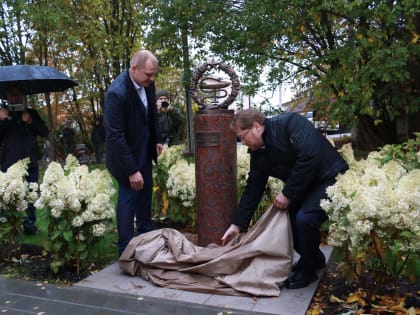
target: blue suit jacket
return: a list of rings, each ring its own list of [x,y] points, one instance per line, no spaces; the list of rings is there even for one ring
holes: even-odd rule
[[[156,146],[158,139],[160,142],[160,133],[158,129],[157,116],[157,110],[155,96],[155,86],[152,84],[145,88],[148,101],[148,109],[147,114],[144,106],[141,101],[129,76],[128,69],[117,77],[109,87],[105,97],[104,116],[104,123],[106,130],[106,165],[111,174],[116,178],[118,182],[128,184],[128,177],[132,174],[139,170],[139,160],[141,154],[147,154],[147,158],[150,158],[157,162],[157,155]],[[149,128],[149,135],[148,152],[141,152],[145,141],[146,128]]]

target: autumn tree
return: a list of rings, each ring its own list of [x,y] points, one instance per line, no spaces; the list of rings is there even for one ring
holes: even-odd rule
[[[185,97],[187,117],[188,152],[193,152],[192,113],[192,108],[189,90],[190,79],[193,68],[198,62],[203,62],[203,58],[209,59],[208,49],[208,45],[205,34],[209,28],[209,21],[215,21],[214,16],[223,5],[223,2],[206,0],[156,0],[153,6],[149,7],[150,18],[150,27],[147,34],[146,41],[159,55],[160,63],[164,66],[179,69],[183,72],[180,81],[185,93]]]
[[[224,18],[219,22],[209,23],[208,38],[210,49],[227,59],[233,60],[246,73],[251,85],[258,86],[262,69],[268,68],[268,80],[275,85],[293,79],[298,85],[301,91],[308,91],[312,97],[312,105],[313,109],[329,118],[358,128],[358,147],[365,149],[373,149],[386,143],[393,143],[403,140],[397,136],[397,123],[405,120],[407,132],[402,136],[409,137],[411,131],[419,128],[413,117],[417,117],[420,107],[419,59],[420,55],[419,35],[420,27],[420,4],[417,0],[395,1],[324,1],[314,0],[270,1],[250,0],[236,1],[225,1]]]
[[[24,0],[17,1],[15,0],[4,0],[0,6],[0,65],[11,65],[17,63],[24,63],[25,59],[26,46],[30,36],[30,30],[28,25],[24,8],[25,2]]]

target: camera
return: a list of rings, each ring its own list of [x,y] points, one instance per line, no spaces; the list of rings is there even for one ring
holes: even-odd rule
[[[163,101],[161,104],[161,106],[163,109],[167,109],[169,107],[169,103],[167,101]]]
[[[26,108],[25,105],[21,104],[10,104],[6,107],[9,111],[16,112],[23,112],[25,109]]]
[[[1,106],[1,108],[4,108],[10,111],[11,112],[23,112],[25,109],[26,108],[25,105],[21,104],[8,104],[2,103]]]
[[[25,111],[26,107],[25,105],[21,104],[8,104],[4,102],[2,102],[0,107],[8,110],[8,120],[14,120],[20,122],[22,113]]]

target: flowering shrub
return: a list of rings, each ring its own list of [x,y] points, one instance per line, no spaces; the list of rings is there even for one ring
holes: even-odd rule
[[[173,221],[193,224],[196,219],[192,216],[195,212],[195,177],[193,170],[191,174],[191,168],[195,164],[189,165],[193,161],[193,157],[185,157],[183,153],[184,151],[184,145],[176,145],[169,148],[165,145],[162,153],[159,157],[157,166],[154,168],[153,175],[154,180],[155,218],[164,219],[167,217]],[[181,170],[180,178],[176,178],[175,173]],[[184,173],[181,171],[184,166],[186,169]],[[177,166],[179,164],[182,166]]]
[[[54,272],[58,272],[61,267],[68,266],[76,266],[78,272],[90,263],[97,257],[96,246],[106,232],[113,227],[112,220],[114,216],[114,207],[112,200],[115,190],[112,183],[112,178],[106,170],[96,169],[90,172],[86,165],[80,165],[74,156],[68,154],[64,168],[58,163],[51,162],[45,172],[40,188],[40,197],[35,203],[36,208],[41,209],[41,214],[48,223],[48,230],[49,242],[44,246],[54,257],[51,267]]]
[[[25,215],[25,211],[28,207],[28,203],[33,202],[39,197],[37,192],[38,186],[35,182],[28,185],[26,178],[28,174],[27,167],[28,169],[29,158],[27,158],[17,162],[8,168],[7,172],[0,172],[0,243],[7,248],[1,251],[9,254],[11,249],[15,248],[16,236],[23,231],[23,222]]]
[[[237,173],[238,191],[238,195],[241,195],[247,179],[250,165],[250,160],[247,147],[242,145],[238,145],[240,146],[237,146]]]
[[[196,190],[195,175],[195,166],[193,158],[183,156],[184,145],[165,147],[165,148],[158,161],[158,164],[154,171],[155,193],[161,201],[162,210],[154,216],[168,217],[175,221],[188,222],[194,229],[195,225]],[[238,195],[241,195],[245,186],[249,170],[249,155],[245,146],[239,145],[237,148],[237,181]],[[270,177],[268,182],[266,191],[254,217],[253,222],[255,222],[268,207],[277,193],[282,190],[283,184],[280,180]]]
[[[350,165],[350,169],[344,174],[338,176],[336,184],[327,189],[329,200],[322,200],[321,205],[329,215],[329,230],[328,243],[338,248],[349,274],[362,286],[366,277],[374,278],[372,282],[377,284],[381,281],[385,282],[391,278],[395,280],[401,274],[414,278],[420,276],[420,158],[419,151],[420,137],[415,140],[411,140],[401,145],[385,146],[379,151],[371,152],[367,158],[359,161],[355,160],[350,144],[342,148],[343,155]]]

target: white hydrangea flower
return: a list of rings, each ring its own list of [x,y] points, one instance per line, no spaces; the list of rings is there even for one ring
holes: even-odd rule
[[[400,162],[392,160],[382,165],[380,163],[381,151],[371,152],[365,160],[356,161],[350,149],[345,147],[345,157],[349,159],[350,168],[345,174],[337,176],[337,181],[334,185],[327,188],[328,200],[321,200],[321,206],[329,216],[329,244],[336,246],[348,245],[350,251],[355,251],[359,248],[363,248],[363,244],[370,238],[371,231],[375,231],[390,247],[395,240],[394,236],[401,238],[401,232],[410,231],[415,235],[401,241],[406,246],[400,250],[415,251],[420,251],[420,169],[415,169],[408,172]]]
[[[93,234],[93,236],[98,237],[99,237],[103,236],[106,231],[106,226],[104,224],[100,223],[92,226]]]
[[[284,182],[277,178],[271,177],[269,177],[267,185],[268,185],[269,189],[269,191],[271,195],[269,196],[271,201],[275,201],[274,200],[276,197],[282,190],[284,186]]]
[[[25,158],[11,165],[6,172],[0,172],[0,213],[5,212],[2,216],[6,221],[1,223],[9,222],[8,218],[14,217],[19,217],[21,215],[12,211],[21,212],[26,210],[29,202],[33,202],[38,196],[37,187],[36,183],[28,183],[26,179],[28,173],[27,169],[29,161],[29,158]],[[11,220],[15,222],[17,221]]]
[[[82,226],[84,222],[82,218],[79,216],[77,216],[73,218],[72,225],[74,227],[78,227]]]
[[[169,177],[167,183],[168,195],[172,197],[179,198],[182,203],[185,207],[192,207],[195,203],[196,190],[195,181],[195,163],[188,164],[188,162],[184,160],[180,160],[168,170]]]
[[[78,240],[89,240],[88,234],[95,232],[98,236],[107,225],[112,223],[112,219],[115,214],[112,198],[115,193],[111,176],[107,170],[94,169],[91,173],[86,165],[80,165],[73,155],[68,155],[64,169],[59,164],[54,162],[50,163],[45,173],[43,181],[40,186],[40,196],[35,203],[37,207],[49,209],[52,220],[56,220],[56,223],[52,222],[51,224],[58,224],[59,220],[68,220],[75,229],[77,229]],[[92,229],[93,224],[98,227]],[[86,234],[82,234],[81,229]]]

